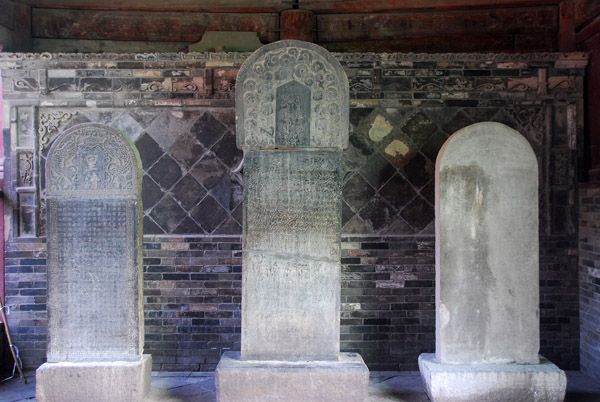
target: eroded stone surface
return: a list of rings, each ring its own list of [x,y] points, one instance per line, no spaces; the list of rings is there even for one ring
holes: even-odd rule
[[[52,146],[49,153],[46,173],[48,193],[47,200],[48,222],[48,362],[135,361],[140,360],[143,342],[143,323],[141,307],[141,240],[140,163],[132,144],[118,131],[99,124],[82,124],[65,131]]]
[[[293,402],[363,402],[367,400],[367,393],[369,381],[369,372],[360,355],[353,353],[341,353],[339,360],[331,361],[310,361],[294,362],[272,361],[244,361],[240,359],[239,352],[225,352],[215,372],[217,400],[223,402],[278,402],[283,400]]]
[[[538,219],[538,167],[536,158],[527,140],[514,130],[497,123],[479,123],[460,130],[447,141],[438,157],[436,169],[436,205],[437,213],[436,248],[436,356],[441,363],[467,364],[472,363],[537,363],[539,346]]]
[[[245,210],[244,233],[242,327],[242,355],[244,359],[275,359],[292,360],[335,359],[339,352],[340,260],[341,203],[341,153],[325,151],[247,151],[245,166]]]
[[[529,402],[562,402],[565,397],[567,378],[565,373],[552,363],[545,359],[536,364],[444,364],[437,362],[434,354],[422,354],[419,358],[419,366],[422,378],[428,395],[431,401],[438,402],[512,402],[516,401]]]
[[[83,401],[106,402],[124,401],[141,402],[145,400],[145,396],[150,392],[150,382],[152,367],[152,360],[150,355],[143,355],[140,360],[131,362],[118,361],[114,362],[77,362],[44,363],[36,372],[36,400],[42,402],[79,402]]]
[[[333,360],[339,356],[341,191],[341,149],[347,142],[348,117],[347,112],[348,95],[347,80],[339,64],[323,49],[315,45],[296,41],[282,41],[262,48],[252,55],[240,70],[236,95],[238,120],[238,143],[245,151],[244,240],[242,306],[242,359],[301,360]]]

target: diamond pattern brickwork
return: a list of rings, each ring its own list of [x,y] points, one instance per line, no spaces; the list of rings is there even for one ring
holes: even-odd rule
[[[238,171],[244,155],[235,145],[235,135],[231,130],[234,117],[234,109],[167,110],[155,108],[125,110],[119,109],[80,110],[63,125],[65,129],[83,122],[100,122],[122,131],[133,141],[139,152],[144,172],[142,190],[142,198],[144,210],[144,234],[241,234],[243,187],[243,176]],[[44,166],[50,142],[40,153],[40,165]],[[40,188],[45,187],[42,179]]]
[[[496,108],[464,108],[456,107],[434,108],[350,108],[350,132],[349,147],[344,154],[345,178],[343,188],[343,234],[434,234],[434,184],[435,162],[441,146],[455,131],[474,123],[484,121],[498,121],[522,132],[522,128],[515,118],[503,110]]]
[[[242,172],[243,154],[236,146],[234,128],[234,110],[230,108],[185,110],[149,108],[124,111],[119,109],[80,110],[67,121],[64,128],[83,122],[101,122],[125,132],[138,148],[144,171],[142,199],[144,207],[144,233],[149,234],[240,234],[242,222],[243,178]],[[531,116],[511,113],[499,108],[447,107],[403,107],[397,108],[363,107],[350,109],[349,147],[344,153],[343,165],[345,170],[342,208],[343,234],[434,234],[434,172],[437,153],[449,136],[459,129],[479,121],[499,121],[523,132],[522,120],[529,121]],[[41,151],[41,174],[49,145]],[[536,137],[531,137],[532,143],[536,147]],[[44,187],[42,174],[39,188]]]

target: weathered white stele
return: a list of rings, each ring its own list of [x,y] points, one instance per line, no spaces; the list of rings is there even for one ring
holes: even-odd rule
[[[525,138],[513,129],[498,123],[487,122],[472,125],[458,131],[444,144],[438,156],[436,168],[436,353],[420,355],[419,366],[430,399],[435,402],[467,401],[563,401],[567,382],[565,374],[549,361],[539,357],[538,165],[534,152]]]
[[[342,179],[341,154],[348,141],[348,82],[341,65],[324,49],[314,44],[297,41],[281,41],[262,47],[250,56],[239,71],[236,88],[237,143],[245,152],[244,175],[245,179],[244,200],[241,352],[224,353],[216,371],[217,399],[222,402],[245,401],[366,401],[369,371],[358,354],[340,353],[340,283],[341,185]]]
[[[46,189],[48,268],[48,336],[47,361],[36,371],[36,397],[38,401],[141,401],[150,390],[151,355],[142,355],[143,346],[142,277],[141,163],[136,149],[125,135],[105,125],[89,123],[75,126],[60,134],[49,150],[46,167]]]

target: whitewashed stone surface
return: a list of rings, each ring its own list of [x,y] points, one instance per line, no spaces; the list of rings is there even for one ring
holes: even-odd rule
[[[436,171],[436,357],[442,363],[525,363],[538,364],[539,327],[538,165],[537,160],[527,140],[517,132],[500,123],[477,123],[460,130],[450,137],[438,155]]]

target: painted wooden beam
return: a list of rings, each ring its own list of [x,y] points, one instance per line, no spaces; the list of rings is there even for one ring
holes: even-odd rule
[[[292,0],[264,0],[252,3],[245,0],[205,0],[201,2],[194,0],[50,0],[22,0],[22,2],[35,7],[68,8],[84,8],[130,10],[152,10],[171,11],[182,10],[202,12],[277,12],[292,8]],[[389,12],[398,11],[471,9],[532,6],[558,5],[562,0],[419,0],[300,0],[300,8],[310,10],[317,13]],[[596,0],[586,0],[592,3]]]
[[[32,34],[33,38],[63,39],[155,41],[196,42],[200,40],[204,32],[213,30],[228,31],[257,32],[262,42],[271,42],[277,40],[277,34],[279,15],[274,13],[257,13],[253,14],[233,13],[148,12],[77,10],[50,9],[32,8]]]
[[[457,35],[445,35],[443,36],[434,36],[423,38],[397,39],[377,40],[366,40],[346,42],[318,43],[320,45],[333,52],[412,52],[419,53],[423,52],[428,53],[432,52],[436,53],[453,52],[512,52],[514,39],[512,35],[477,35],[473,36]]]
[[[340,42],[349,41],[398,39],[450,35],[469,35],[479,33],[491,36],[496,34],[503,35],[508,35],[530,33],[546,33],[553,34],[558,30],[558,7],[552,6],[538,7],[468,11],[431,12],[387,14],[326,14],[317,16],[318,42]]]
[[[596,0],[574,0],[574,12],[575,26],[577,30],[581,30],[584,26],[591,22],[596,17],[600,15],[600,1]]]
[[[313,42],[315,37],[316,17],[314,13],[308,10],[294,9],[282,11],[280,14],[280,39],[292,39]]]
[[[575,33],[574,10],[574,0],[566,0],[561,2],[559,8],[559,20],[558,43],[558,47],[560,51],[566,52],[575,51]]]

